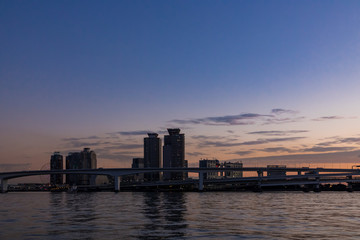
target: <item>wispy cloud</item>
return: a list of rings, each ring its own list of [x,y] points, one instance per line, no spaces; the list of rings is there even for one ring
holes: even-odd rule
[[[3,163],[1,164],[0,165],[0,172],[18,171],[25,170],[29,170],[31,166],[31,163],[20,163],[16,164],[12,163]]]
[[[281,162],[287,161],[297,163],[303,163],[303,164],[307,163],[311,164],[318,163],[329,163],[334,162],[353,163],[357,161],[360,154],[360,150],[354,150],[356,151],[330,152],[322,152],[308,153],[285,155],[280,156],[276,155],[263,157],[239,158],[235,159],[227,159],[227,161],[240,161],[244,162],[248,166],[252,166],[254,162],[268,164],[275,164]]]
[[[312,120],[314,121],[320,121],[335,120],[343,119],[346,117],[338,116],[325,116],[321,117],[318,118]]]
[[[88,137],[84,137],[78,138],[74,137],[70,138],[64,138],[61,140],[66,141],[73,141],[88,140],[97,140],[102,138],[98,136],[90,136]]]
[[[243,156],[248,155],[254,152],[252,151],[237,151],[233,153],[241,156]]]
[[[299,133],[305,133],[309,131],[305,130],[289,130],[287,131],[262,131],[248,132],[247,134],[257,135],[274,136],[286,136]]]
[[[199,144],[199,147],[227,147],[242,146],[257,145],[269,143],[278,142],[282,142],[297,141],[297,140],[305,138],[306,137],[290,137],[286,138],[273,138],[263,139],[259,139],[252,141],[238,142],[220,141],[204,141]]]
[[[142,136],[146,137],[148,133],[154,133],[163,134],[167,134],[167,131],[165,130],[151,131],[153,130],[136,130],[132,131],[121,131],[109,133],[106,134],[112,135],[116,135],[131,136]]]
[[[210,117],[193,119],[182,120],[178,119],[170,121],[171,122],[179,124],[194,124],[213,125],[250,125],[255,124],[255,121],[259,119],[269,117],[274,117],[271,115],[266,115],[250,113],[243,113],[245,114],[231,115],[214,117]]]
[[[280,147],[274,147],[272,148],[265,148],[260,150],[260,151],[269,152],[267,153],[282,152],[292,153],[296,152],[296,150],[288,149],[290,148]]]
[[[299,112],[292,110],[283,109],[279,108],[275,108],[277,109],[273,109],[272,108],[271,113],[276,114],[296,114]]]
[[[190,156],[195,156],[195,157],[199,156],[204,155],[203,153],[199,152],[187,152],[189,153],[185,153]]]
[[[270,114],[245,113],[240,114],[236,115],[228,115],[222,116],[210,117],[191,119],[178,119],[172,120],[169,122],[180,124],[194,124],[211,125],[220,126],[239,125],[243,125],[266,124],[276,124],[293,122],[302,120],[305,117],[295,117],[291,116],[287,117],[279,117],[279,115],[287,114],[293,115],[297,113],[296,111],[283,109],[277,108],[279,109],[272,109]]]
[[[351,137],[345,138],[335,137],[334,140],[330,141],[322,142],[323,143],[318,143],[317,146],[330,146],[336,144],[360,144],[360,138],[358,137]]]
[[[314,146],[314,147],[303,149],[301,150],[304,152],[326,152],[343,151],[349,151],[357,149],[358,148],[352,147],[322,147]]]

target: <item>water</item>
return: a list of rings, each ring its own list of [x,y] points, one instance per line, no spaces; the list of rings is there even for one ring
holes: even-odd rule
[[[360,239],[360,193],[334,192],[309,193],[297,192],[265,192],[261,193],[243,192],[168,192],[164,193],[148,192],[122,192],[118,193],[106,192],[69,194],[65,193],[31,192],[0,194],[0,239]]]

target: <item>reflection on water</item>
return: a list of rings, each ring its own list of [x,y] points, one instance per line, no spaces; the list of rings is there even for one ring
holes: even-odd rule
[[[65,235],[73,238],[82,239],[85,234],[87,239],[93,239],[92,235],[95,231],[95,223],[97,219],[96,208],[96,202],[94,199],[94,194],[88,193],[74,194],[52,193],[50,196],[49,213],[52,218],[51,221],[53,226],[57,226],[56,227],[48,229],[48,235],[51,236]],[[67,226],[71,226],[70,228]]]
[[[185,231],[187,227],[186,221],[184,219],[184,215],[186,211],[185,198],[184,193],[180,192],[169,192],[159,193],[149,192],[145,192],[143,196],[144,200],[143,212],[145,217],[149,220],[147,224],[144,225],[144,229],[141,230],[138,237],[140,239],[162,238],[167,237],[182,237],[185,235]]]
[[[360,231],[358,227],[360,220],[360,193],[329,192],[317,193],[285,192],[265,193],[223,192],[184,193],[178,192],[168,192],[158,193],[154,192],[86,193],[69,194],[65,193],[32,193],[28,192],[0,194],[0,239],[200,239],[300,239],[360,239]]]

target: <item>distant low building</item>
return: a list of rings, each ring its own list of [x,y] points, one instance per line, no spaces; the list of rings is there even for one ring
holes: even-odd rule
[[[268,170],[267,172],[267,176],[273,176],[271,177],[278,176],[286,176],[286,165],[267,165]]]
[[[224,171],[224,177],[227,178],[238,178],[243,177],[243,171],[238,171],[226,170],[228,171]],[[225,163],[221,164],[221,167],[226,168],[241,168],[243,167],[243,163],[239,162],[223,162]]]
[[[199,168],[216,168],[220,167],[220,164],[219,160],[215,159],[211,160],[205,159],[201,159],[203,160],[199,160]],[[204,179],[214,179],[219,178],[219,172],[205,172],[204,175]]]

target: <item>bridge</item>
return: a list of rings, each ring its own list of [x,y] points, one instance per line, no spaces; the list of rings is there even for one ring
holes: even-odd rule
[[[1,185],[0,192],[7,192],[8,180],[28,176],[58,174],[76,174],[99,175],[106,175],[114,178],[114,191],[120,191],[120,185],[121,177],[124,176],[143,173],[166,172],[184,172],[197,173],[200,178],[197,180],[192,180],[193,183],[197,182],[199,191],[204,190],[204,183],[248,182],[255,182],[258,187],[267,186],[305,185],[310,184],[318,188],[321,183],[339,183],[344,182],[350,184],[360,182],[360,179],[353,179],[353,176],[360,176],[360,169],[343,169],[321,168],[309,168],[305,167],[299,168],[245,167],[240,168],[110,168],[88,169],[47,170],[24,171],[10,172],[1,172],[0,177]],[[208,172],[227,172],[229,171],[255,172],[258,177],[225,178],[226,179],[204,179],[204,174]],[[269,176],[270,171],[284,172],[287,175],[275,176]],[[172,185],[175,183],[171,181],[165,181],[160,184],[163,185]],[[178,185],[187,181],[177,181]],[[267,172],[267,176],[263,175]]]

